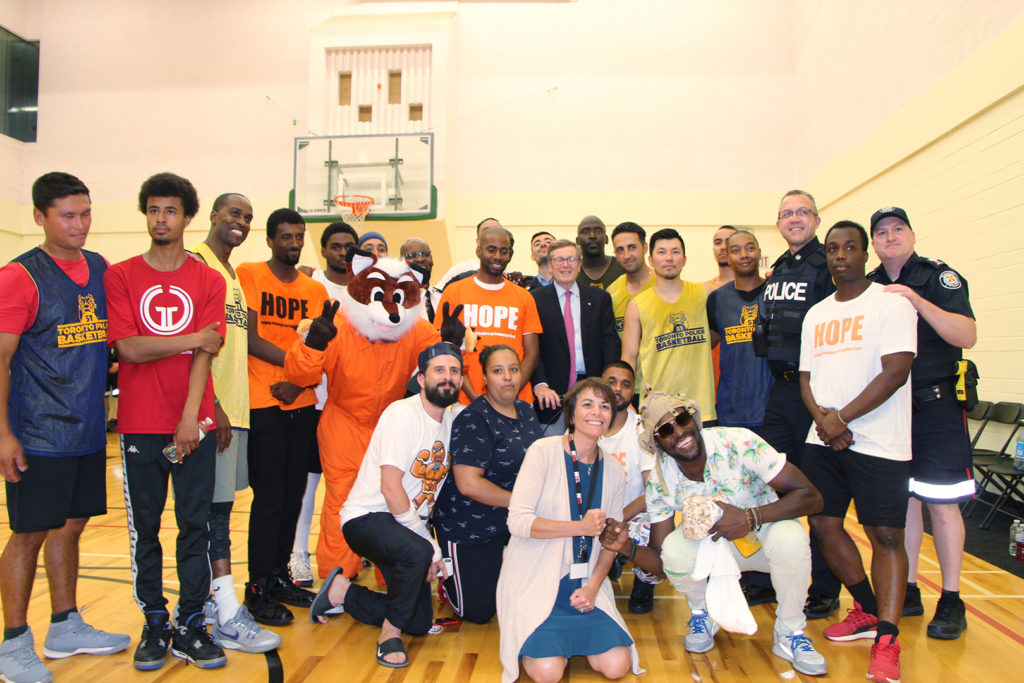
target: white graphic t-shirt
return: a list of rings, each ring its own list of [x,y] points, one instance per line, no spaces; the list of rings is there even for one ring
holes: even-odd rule
[[[444,410],[440,423],[429,416],[423,408],[421,394],[396,401],[388,406],[382,414],[373,433],[355,483],[340,514],[342,525],[356,517],[375,512],[390,512],[380,488],[381,480],[380,467],[389,464],[404,472],[402,484],[414,509],[422,516],[428,516],[435,502],[435,496],[450,468],[449,449],[452,421],[463,408],[458,403]]]

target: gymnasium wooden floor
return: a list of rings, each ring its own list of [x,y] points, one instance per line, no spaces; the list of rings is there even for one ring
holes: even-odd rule
[[[375,629],[343,616],[322,627],[309,624],[306,610],[293,608],[295,623],[277,630],[285,639],[278,651],[284,677],[273,676],[266,656],[229,652],[226,667],[205,672],[169,655],[165,667],[155,672],[136,672],[131,661],[143,621],[132,598],[129,558],[118,449],[113,437],[108,444],[108,514],[91,522],[82,538],[78,597],[87,621],[103,629],[131,634],[133,641],[127,652],[101,658],[84,655],[47,663],[58,681],[275,681],[498,681],[500,676],[497,624],[463,626],[457,631],[406,639],[411,661],[409,668],[393,670],[378,666],[374,659]],[[1024,661],[1024,581],[971,556],[966,556],[961,594],[967,602],[969,628],[959,640],[948,642],[926,638],[925,631],[939,592],[939,572],[930,538],[926,536],[919,578],[927,616],[905,619],[901,624],[903,681],[1017,681]],[[771,654],[771,634],[774,604],[753,608],[760,632],[750,637],[719,632],[714,650],[702,655],[687,654],[682,645],[689,613],[684,601],[665,583],[658,587],[655,611],[643,616],[632,615],[624,608],[632,580],[628,572],[616,589],[620,606],[648,674],[624,679],[651,682],[690,680],[723,682],[814,679],[795,673],[787,663]],[[866,641],[842,644],[826,642],[820,631],[836,619],[809,622],[807,631],[829,662],[831,681],[864,680],[871,645]],[[232,523],[234,577],[240,594],[246,576],[245,567],[249,497],[244,491],[236,502]],[[50,612],[44,569],[40,563],[28,614],[40,655]],[[175,603],[177,585],[173,562],[175,529],[170,499],[161,536],[165,552],[164,587],[171,603]],[[571,661],[566,681],[605,680],[580,661]],[[846,523],[867,559],[870,548],[852,517]],[[4,513],[0,541],[5,543],[9,531]],[[853,605],[845,591],[840,617]],[[372,571],[363,571],[360,581],[373,583]]]

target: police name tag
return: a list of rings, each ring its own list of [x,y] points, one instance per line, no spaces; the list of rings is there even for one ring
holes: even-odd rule
[[[589,575],[589,563],[572,563],[570,571],[570,579],[576,580],[577,579],[586,579]]]

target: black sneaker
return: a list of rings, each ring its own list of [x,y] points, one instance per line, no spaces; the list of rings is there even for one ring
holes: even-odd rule
[[[655,585],[644,582],[638,576],[634,576],[634,581],[630,597],[628,601],[628,609],[631,613],[638,614],[645,614],[651,612],[654,606],[654,597]]]
[[[967,626],[965,610],[965,605],[962,599],[957,598],[953,600],[939,600],[935,615],[927,627],[927,636],[933,638],[947,640],[958,639]]]
[[[171,643],[173,629],[169,621],[169,614],[164,611],[150,613],[146,615],[146,622],[141,635],[140,640],[134,655],[134,665],[137,670],[148,671],[158,669],[164,665],[166,656]]]
[[[920,589],[917,585],[908,583],[906,589],[905,597],[901,614],[902,617],[923,616],[924,610],[922,602]]]
[[[268,581],[270,594],[281,603],[301,608],[309,608],[316,596],[314,592],[302,588],[296,585],[286,571],[282,573],[277,573]]]
[[[805,604],[804,613],[807,619],[821,619],[829,617],[839,609],[840,603],[839,598],[833,598],[812,594],[808,594]]]
[[[203,612],[192,614],[186,625],[179,624],[174,628],[171,651],[173,655],[191,662],[199,668],[208,669],[223,666],[226,662],[226,657],[224,651],[213,639],[206,629]]]
[[[741,583],[741,589],[747,604],[750,607],[762,604],[778,602],[775,590],[769,587]]]
[[[622,574],[622,561],[620,555],[616,554],[611,567],[608,573],[608,577],[610,581],[618,581]]]
[[[246,583],[244,603],[254,620],[263,625],[277,626],[290,624],[294,619],[291,612],[271,595],[264,580]]]

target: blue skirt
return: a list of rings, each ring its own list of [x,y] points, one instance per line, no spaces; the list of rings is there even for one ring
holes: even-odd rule
[[[582,614],[570,605],[570,596],[579,586],[580,580],[571,580],[567,575],[561,579],[555,603],[549,617],[526,639],[518,655],[539,658],[560,656],[565,658],[601,654],[615,647],[633,645],[632,638],[610,617],[598,608]]]

